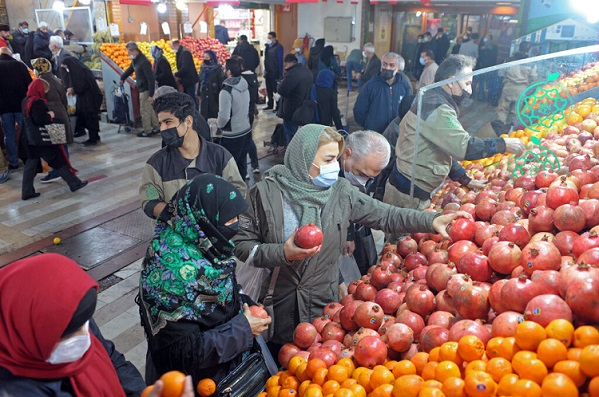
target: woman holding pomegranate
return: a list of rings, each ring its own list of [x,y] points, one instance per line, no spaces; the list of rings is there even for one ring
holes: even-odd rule
[[[248,193],[246,199],[250,206],[239,217],[239,234],[234,238],[236,256],[245,261],[255,246],[254,266],[273,269],[271,278],[264,280],[261,301],[265,298],[272,277],[276,277],[273,294],[274,326],[270,331],[273,335],[270,341],[271,352],[275,353],[284,344],[292,341],[294,327],[301,322],[309,322],[322,315],[323,307],[346,293],[339,271],[339,259],[342,254],[349,224],[356,223],[388,232],[401,233],[426,232],[439,233],[446,236],[446,227],[456,218],[470,215],[461,212],[449,215],[399,208],[382,203],[362,193],[343,178],[338,178],[339,170],[338,156],[343,152],[344,138],[332,128],[321,125],[310,124],[300,128],[288,146],[283,165],[273,167]],[[298,247],[294,242],[299,227],[311,223],[323,230],[323,244],[307,249]]]
[[[140,277],[140,313],[148,344],[148,352],[146,362],[146,381],[155,382],[161,374],[175,370],[191,375],[195,384],[202,379],[210,378],[217,383],[241,362],[245,353],[251,350],[254,345],[254,338],[267,328],[271,321],[269,317],[261,318],[252,315],[247,304],[248,300],[240,294],[235,275],[236,260],[233,254],[234,244],[229,240],[237,233],[238,217],[248,206],[237,189],[226,180],[212,174],[202,174],[189,181],[173,198],[157,219],[154,237],[148,248]]]

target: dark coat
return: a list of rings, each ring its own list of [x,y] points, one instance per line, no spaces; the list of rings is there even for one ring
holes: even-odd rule
[[[283,65],[284,49],[282,45],[277,41],[270,45],[266,45],[265,52],[265,59],[264,63],[265,71],[264,75],[268,78],[277,80],[282,76],[283,72]]]
[[[6,369],[0,367],[0,394],[6,394],[10,396],[49,397],[71,397],[74,395],[68,379],[42,380],[18,377],[13,375]],[[104,339],[96,323],[91,319],[89,323],[89,329],[100,341],[106,350],[111,360],[127,397],[135,397],[140,395],[146,385],[141,375],[134,365],[127,361],[122,353],[116,350],[114,343],[108,340]]]
[[[310,55],[307,64],[308,67],[311,71],[313,75],[313,79],[315,81],[319,71],[319,64],[320,58],[324,49],[324,45],[314,45],[310,50]]]
[[[151,64],[145,55],[141,52],[133,59],[130,65],[121,76],[120,79],[124,82],[134,71],[136,76],[136,86],[140,93],[143,92],[148,91],[150,97],[153,97],[155,88],[155,80]]]
[[[179,78],[183,87],[188,87],[196,84],[199,80],[192,54],[189,50],[182,46],[181,45],[177,52],[176,57],[177,71],[174,76]]]
[[[39,77],[49,84],[49,90],[46,94],[48,109],[54,112],[56,117],[64,121],[65,122],[65,126],[67,141],[69,144],[74,142],[73,134],[69,120],[67,99],[66,94],[66,90],[61,80],[59,79],[50,72],[46,72]]]
[[[49,33],[45,33],[38,29],[34,34],[33,45],[32,59],[39,58],[45,58],[51,61],[52,59],[52,53],[49,47],[49,43],[50,35]]]
[[[439,39],[435,38],[433,41],[433,50],[435,58],[435,63],[440,64],[447,55],[448,49],[449,51],[450,44],[449,40],[446,34],[443,34]]]
[[[156,59],[153,67],[154,69],[155,80],[158,86],[159,87],[166,86],[170,86],[178,90],[177,84],[173,75],[171,67],[168,61],[164,56],[161,56],[157,59]]]
[[[25,65],[6,54],[0,55],[0,114],[5,113],[21,113],[21,103],[25,97],[29,86],[32,80],[30,75]]]
[[[412,94],[412,87],[408,77],[404,74],[400,72],[396,74],[393,84],[391,86],[378,75],[365,84],[359,93],[353,109],[355,121],[361,126],[366,129],[383,133],[390,122],[397,116],[400,103],[405,96]]]
[[[57,77],[63,81],[66,81],[67,76],[66,78],[67,73],[66,68],[61,68],[61,66],[64,62],[65,59],[69,57],[73,57],[73,54],[67,50],[63,49],[62,49],[57,57],[56,57],[54,66],[54,70]]]
[[[248,71],[244,71],[241,75],[246,81],[248,85],[248,90],[250,95],[249,114],[250,124],[253,124],[256,112],[256,105],[258,97],[259,84],[256,73]]]
[[[200,114],[206,119],[218,117],[219,105],[219,96],[225,77],[223,69],[220,65],[216,65],[212,70],[208,71],[205,81],[201,81],[198,91],[198,96],[200,96]],[[203,76],[203,69],[200,70],[200,75]]]
[[[97,83],[93,74],[90,69],[76,58],[71,57],[65,59],[64,64],[68,67],[69,71],[66,83],[67,86],[73,89],[77,96],[76,113],[79,116],[89,117],[94,115],[98,117],[103,98],[103,95]],[[154,87],[152,80],[152,92]],[[139,74],[138,79],[139,82]]]
[[[255,47],[247,42],[240,42],[235,48],[232,55],[237,55],[241,57],[244,61],[245,69],[250,71],[255,72],[255,69],[259,66],[260,62],[260,58],[258,52]]]
[[[381,69],[381,62],[377,55],[373,53],[373,56],[367,63],[361,75],[360,79],[363,85],[379,73]]]
[[[228,29],[224,26],[220,25],[216,25],[218,26],[215,26],[215,38],[220,42],[225,45],[227,45],[229,41],[233,40],[229,37]]]
[[[343,127],[340,116],[340,112],[338,108],[338,97],[337,90],[334,88],[316,87],[319,119],[318,124],[330,126],[334,123],[335,127],[338,129],[343,129]]]
[[[313,83],[312,72],[307,68],[299,64],[296,64],[287,69],[286,73],[278,88],[277,92],[283,97],[283,119],[288,121],[292,120],[294,112],[300,107],[302,106],[304,100],[308,98]]]
[[[15,29],[12,33],[12,37],[11,44],[15,53],[19,53],[20,55],[23,60],[27,39],[29,35],[30,34],[25,34],[18,29]]]

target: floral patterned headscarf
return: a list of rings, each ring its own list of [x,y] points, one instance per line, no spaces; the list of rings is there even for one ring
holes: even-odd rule
[[[248,205],[235,187],[220,177],[210,174],[203,174],[192,179],[175,195],[156,222],[155,235],[146,253],[140,278],[140,294],[151,330],[154,335],[170,321],[186,320],[198,323],[202,329],[209,329],[225,322],[240,312],[240,307],[234,271],[236,263],[233,253],[234,244],[225,238],[219,230],[227,222],[236,217],[247,209]]]

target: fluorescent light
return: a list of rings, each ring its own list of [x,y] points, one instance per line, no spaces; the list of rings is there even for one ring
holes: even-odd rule
[[[423,14],[421,13],[423,12],[419,11],[417,12],[416,13],[416,17],[419,17]]]
[[[592,24],[599,22],[599,14],[595,14],[587,17],[587,21]]]
[[[499,2],[495,4],[498,4],[496,5],[505,6],[509,6],[513,4],[509,2]]]
[[[164,3],[159,3],[156,7],[157,12],[161,14],[164,14],[167,10],[167,5]]]
[[[64,1],[60,0],[55,0],[52,7],[55,11],[60,12],[64,11],[65,6]]]

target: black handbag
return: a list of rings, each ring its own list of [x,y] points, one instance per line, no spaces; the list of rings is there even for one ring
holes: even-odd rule
[[[292,121],[295,125],[302,126],[308,124],[315,122],[314,121],[315,110],[318,103],[310,99],[304,99],[302,106],[295,111],[292,117]]]
[[[255,340],[254,345],[254,352],[247,357],[224,378],[218,383],[214,397],[256,397],[260,392],[264,391],[266,383],[271,375],[261,348]],[[264,354],[271,354],[267,352]]]

